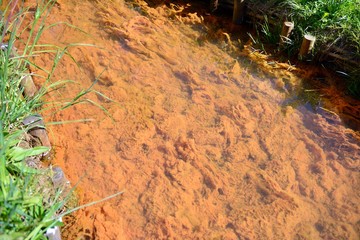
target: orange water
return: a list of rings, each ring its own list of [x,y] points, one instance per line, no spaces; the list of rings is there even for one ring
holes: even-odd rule
[[[47,115],[48,121],[62,121],[92,118],[90,122],[68,124],[50,127],[55,153],[53,163],[62,167],[73,185],[79,181],[78,194],[82,204],[98,200],[119,191],[126,191],[121,197],[78,211],[75,218],[64,227],[64,238],[101,239],[359,239],[360,223],[359,142],[354,131],[343,126],[340,118],[325,107],[315,114],[305,98],[301,101],[290,99],[301,79],[296,75],[303,71],[286,64],[271,64],[256,54],[245,50],[237,61],[217,46],[208,42],[198,43],[202,36],[200,18],[196,15],[184,15],[164,6],[153,8],[143,7],[143,15],[122,1],[71,1],[59,0],[48,19],[49,23],[65,21],[85,31],[87,34],[65,25],[58,25],[46,31],[41,39],[42,43],[54,43],[61,46],[71,43],[84,43],[96,45],[72,47],[68,49],[78,66],[66,55],[58,66],[53,79],[71,79],[77,82],[50,94],[48,99],[63,99],[73,96],[81,89],[87,88],[98,78],[94,89],[109,97],[112,101],[95,92],[86,97],[104,106],[113,119],[109,118],[101,109],[90,104],[80,104],[54,115]],[[51,54],[43,54],[35,58],[37,64],[49,68],[52,61]],[[224,38],[224,46],[228,48],[229,42]],[[39,85],[42,80],[37,77],[36,81]]]

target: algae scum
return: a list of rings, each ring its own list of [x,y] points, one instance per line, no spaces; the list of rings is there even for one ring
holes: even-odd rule
[[[92,118],[96,121],[75,124],[57,125],[52,127],[56,150],[54,162],[62,168],[72,183],[79,182],[78,194],[82,203],[98,200],[124,189],[125,193],[120,197],[80,211],[66,223],[63,229],[64,238],[73,239],[79,236],[102,239],[336,239],[358,239],[360,226],[359,200],[359,159],[360,147],[357,133],[343,126],[341,119],[324,106],[317,112],[291,99],[291,91],[300,80],[296,67],[284,64],[269,65],[267,59],[259,57],[249,48],[245,48],[237,60],[209,41],[197,41],[203,37],[202,17],[195,13],[181,14],[181,7],[161,5],[155,8],[148,8],[144,2],[138,2],[144,16],[122,1],[101,2],[87,1],[69,3],[60,0],[49,17],[49,23],[67,21],[89,34],[65,25],[58,25],[45,33],[41,41],[45,43],[67,44],[77,42],[93,44],[97,47],[76,47],[69,50],[77,65],[67,59],[61,62],[54,75],[60,79],[74,79],[79,85],[53,92],[48,98],[56,98],[56,94],[74,96],[78,87],[85,89],[98,79],[95,89],[104,95],[94,94],[89,99],[101,103],[111,115],[112,119],[97,108],[86,105],[78,105],[53,116],[52,121]],[[40,66],[49,67],[50,53],[35,60]],[[244,63],[245,57],[261,70],[254,75]],[[313,98],[309,91],[304,91],[306,102]],[[318,109],[317,96],[314,106]],[[225,36],[224,43],[230,46]]]

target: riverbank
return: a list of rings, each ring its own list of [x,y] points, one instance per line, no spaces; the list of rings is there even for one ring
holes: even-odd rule
[[[1,30],[0,71],[0,95],[1,100],[0,137],[0,203],[0,239],[35,239],[44,238],[48,229],[58,226],[61,220],[57,212],[64,209],[64,200],[59,193],[60,185],[54,187],[55,175],[51,168],[44,167],[40,160],[49,157],[50,147],[43,120],[37,113],[43,105],[42,98],[46,91],[46,86],[37,91],[33,83],[31,74],[27,68],[29,56],[33,55],[32,49],[37,41],[25,44],[20,54],[16,51],[15,44],[16,38],[22,30],[20,20],[26,13],[26,9],[18,8],[17,1],[12,1],[7,5],[3,2],[1,7],[2,13],[0,22]],[[46,10],[46,6],[39,5],[37,10],[41,13]],[[29,28],[36,28],[36,18],[30,23]]]
[[[52,13],[50,23],[68,21],[89,34],[64,26],[59,26],[44,37],[43,42],[64,44],[77,41],[93,44],[98,47],[70,49],[80,69],[70,61],[63,62],[55,75],[66,80],[70,74],[82,89],[90,86],[95,79],[99,79],[95,89],[110,97],[112,102],[100,95],[91,96],[102,102],[114,119],[109,118],[97,109],[80,105],[53,116],[53,120],[91,117],[96,121],[52,127],[58,148],[55,160],[66,172],[71,182],[79,182],[78,191],[81,202],[93,201],[125,188],[124,196],[96,206],[81,210],[64,226],[64,237],[71,239],[82,236],[105,239],[172,238],[270,238],[279,239],[310,238],[314,239],[329,238],[358,239],[358,211],[359,147],[356,132],[344,126],[340,118],[320,102],[314,101],[320,107],[315,112],[308,100],[312,98],[313,89],[302,87],[301,69],[290,64],[271,63],[270,59],[253,58],[258,52],[241,53],[235,59],[220,47],[202,39],[204,32],[201,17],[195,13],[183,14],[178,6],[149,8],[142,2],[136,5],[122,2],[86,2],[59,3]],[[301,101],[286,102],[298,89],[310,96]],[[60,93],[68,95],[74,94],[73,88],[64,88]],[[38,63],[46,66],[51,56],[44,56]],[[324,74],[324,81],[332,82],[332,77]],[[221,46],[230,46],[223,33],[225,37]],[[315,79],[318,72],[308,77]]]
[[[56,80],[72,79],[77,84],[63,85],[46,96],[45,102],[54,102],[45,118],[49,122],[74,122],[70,124],[50,126],[50,139],[55,149],[52,162],[63,169],[71,182],[76,183],[80,204],[96,201],[124,189],[122,196],[85,209],[66,217],[63,232],[64,239],[87,238],[94,239],[187,238],[229,238],[317,239],[330,238],[358,239],[359,235],[359,159],[360,147],[358,133],[345,125],[339,110],[355,113],[359,106],[356,102],[345,101],[331,83],[337,80],[324,69],[278,62],[248,46],[235,57],[231,52],[233,44],[227,37],[226,32],[218,32],[220,39],[217,45],[207,39],[202,17],[196,13],[184,13],[181,6],[149,8],[142,0],[135,4],[121,2],[71,2],[57,1],[45,22],[49,27],[38,41],[41,46],[56,46],[59,54],[66,48],[63,61],[57,61],[57,67],[50,75]],[[52,69],[55,51],[34,56],[31,67],[36,85],[41,86],[48,75],[43,69]],[[60,99],[68,99],[63,106],[72,105],[78,93],[91,86],[95,89],[87,98],[88,102],[99,101],[107,112],[95,106],[79,104],[61,111],[52,111]],[[318,79],[330,88],[324,88],[306,82]],[[36,2],[28,2],[32,14],[36,17]]]

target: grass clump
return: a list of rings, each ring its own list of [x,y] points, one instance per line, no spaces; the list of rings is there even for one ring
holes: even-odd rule
[[[60,224],[57,214],[59,210],[63,208],[65,202],[60,200],[60,194],[49,191],[49,171],[42,169],[36,169],[28,166],[27,160],[34,158],[49,150],[47,147],[33,147],[26,143],[25,138],[27,137],[26,130],[21,123],[24,118],[36,112],[41,106],[41,97],[46,93],[43,89],[35,97],[29,98],[23,96],[24,89],[21,88],[21,80],[29,74],[27,70],[28,59],[31,55],[40,33],[31,33],[30,37],[33,41],[25,46],[24,55],[16,55],[14,45],[16,39],[19,33],[26,10],[21,7],[21,1],[11,1],[6,5],[0,2],[4,7],[0,21],[1,39],[0,62],[0,97],[1,101],[0,120],[0,239],[45,239],[44,233],[49,228]],[[38,3],[34,21],[28,27],[34,30],[41,16],[52,5],[54,1],[44,1]]]
[[[70,81],[60,81],[52,83],[50,80],[62,56],[67,55],[75,61],[68,51],[68,47],[79,46],[91,46],[86,44],[70,44],[62,49],[56,46],[48,45],[39,45],[38,42],[42,33],[56,24],[46,26],[45,21],[57,0],[38,0],[35,8],[28,9],[23,6],[25,1],[11,0],[6,5],[0,0],[0,6],[3,7],[0,22],[1,45],[0,52],[0,98],[1,102],[0,111],[0,239],[46,239],[45,234],[49,228],[61,225],[61,217],[71,213],[81,208],[90,206],[117,196],[124,192],[119,192],[95,202],[69,209],[66,205],[73,192],[74,188],[70,189],[61,186],[55,189],[52,180],[54,172],[50,169],[43,168],[39,160],[41,154],[45,153],[50,149],[40,146],[36,147],[31,146],[26,127],[21,123],[24,118],[40,111],[47,103],[41,101],[44,95]],[[22,80],[29,75],[28,69],[29,65],[47,72],[43,85],[34,96],[24,96]],[[100,93],[92,90],[93,85],[97,82],[96,78],[90,88],[81,91],[73,99],[68,99],[61,103],[56,103],[60,111],[76,104],[89,103],[98,107],[108,114],[105,108],[90,99],[85,99],[84,96],[93,92],[109,99]],[[40,53],[54,53],[54,62],[50,71],[41,68],[29,60]],[[29,35],[22,43],[21,55],[17,54],[14,50],[15,41],[27,30]],[[28,23],[28,16],[33,19]]]
[[[276,27],[281,28],[282,20],[293,21],[295,26],[291,37],[292,41],[291,45],[294,45],[294,51],[299,49],[303,35],[308,33],[317,36],[316,51],[327,49],[332,46],[342,47],[354,50],[354,54],[360,55],[360,0],[319,0],[315,1],[305,0],[273,0],[269,1],[257,0],[249,0],[248,4],[251,11],[266,16],[272,20],[271,22],[276,23]],[[271,34],[271,30],[266,33]]]
[[[285,20],[294,22],[294,28],[287,42],[280,47],[291,56],[296,56],[300,48],[304,34],[310,34],[316,36],[316,41],[315,46],[312,52],[312,57],[318,60],[325,59],[329,56],[340,55],[342,58],[335,58],[335,64],[347,72],[347,84],[349,92],[354,96],[360,98],[360,77],[357,63],[360,59],[360,0],[318,0],[314,1],[306,0],[272,0],[268,1],[260,0],[249,0],[248,4],[249,10],[261,15],[265,16],[265,21],[257,24],[257,28],[261,30],[259,38],[264,42],[274,44],[278,38],[279,29],[281,29],[282,20]],[[269,27],[268,22],[274,23],[271,29]]]

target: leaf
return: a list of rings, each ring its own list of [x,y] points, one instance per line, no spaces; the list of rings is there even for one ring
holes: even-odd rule
[[[322,19],[328,18],[326,17],[330,15],[328,12],[325,12],[322,17]]]
[[[39,147],[35,147],[30,149],[24,149],[20,147],[15,147],[11,148],[9,156],[12,161],[19,161],[23,160],[27,157],[39,155],[45,152],[50,150],[48,147],[40,146]]]
[[[29,174],[40,174],[41,172],[40,170],[30,167],[29,167],[23,162],[17,162],[19,163],[14,163],[13,166],[14,166],[21,170],[22,173]]]

